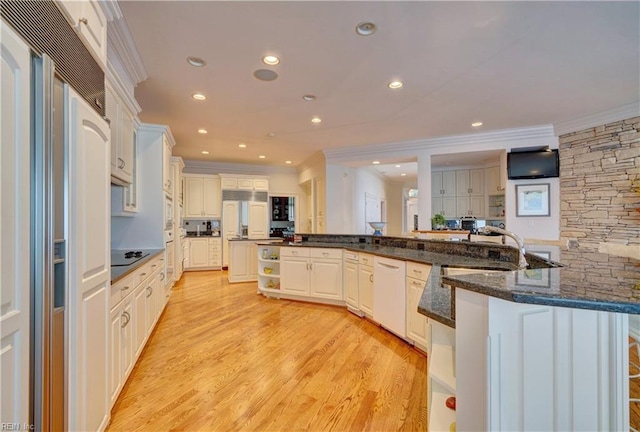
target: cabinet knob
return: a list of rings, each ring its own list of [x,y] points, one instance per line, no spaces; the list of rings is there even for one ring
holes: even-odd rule
[[[78,20],[80,24],[88,25],[88,19],[85,17],[83,17]]]

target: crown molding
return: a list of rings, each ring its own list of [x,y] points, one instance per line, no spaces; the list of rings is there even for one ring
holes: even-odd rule
[[[297,175],[296,167],[281,167],[260,165],[227,163],[191,160],[184,160],[185,165],[184,172],[188,173],[203,174],[207,173],[212,174],[217,174],[222,177],[227,176],[236,177],[240,176],[249,177],[269,176],[275,174],[282,174]]]
[[[107,22],[122,18],[123,14],[121,10],[117,1],[115,0],[102,0],[98,2],[102,10],[105,15]]]
[[[165,134],[170,148],[173,148],[176,144],[175,140],[172,134],[170,127],[167,125],[150,124],[146,123],[141,123],[138,128],[138,132],[145,132],[159,134]]]
[[[116,62],[120,67],[118,73],[126,75],[125,80],[131,83],[131,94],[136,85],[148,78],[148,74],[140,56],[125,19],[122,16],[117,19],[113,20],[108,23],[107,39],[108,37],[107,51],[108,63]]]
[[[313,167],[320,165],[326,165],[327,161],[324,151],[318,151],[311,156],[306,159],[296,166],[298,172],[300,172]]]
[[[555,138],[552,124],[532,127],[508,129],[481,133],[459,135],[393,143],[323,150],[327,163],[339,163],[388,156],[397,157],[407,155],[415,156],[417,152],[444,147],[471,145],[510,143],[521,140],[545,138]]]
[[[577,118],[561,122],[554,123],[554,129],[557,136],[568,134],[590,128],[607,124],[626,119],[640,116],[640,100],[632,103],[613,108],[606,111]]]

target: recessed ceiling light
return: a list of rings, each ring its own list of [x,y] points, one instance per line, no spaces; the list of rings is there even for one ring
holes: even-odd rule
[[[240,148],[245,148],[247,147],[246,144],[242,143],[237,146]]]
[[[316,100],[316,96],[314,95],[307,94],[302,97],[304,101],[312,101]]]
[[[261,159],[265,159],[267,157],[264,155],[259,155],[258,157]]]
[[[262,58],[262,60],[265,64],[270,65],[277,65],[280,61],[281,60],[277,57],[272,55],[267,55]]]
[[[378,160],[374,161],[373,160],[372,164],[376,165],[380,164],[380,161],[376,161]]]
[[[478,121],[479,122],[475,122],[471,124],[473,128],[474,127],[478,127],[483,125],[483,123]]]
[[[254,77],[259,80],[266,81],[272,81],[278,78],[278,74],[275,72],[271,70],[265,69],[260,69],[255,71],[254,72]]]
[[[284,162],[287,164],[291,164],[293,162],[289,160],[288,160]]]
[[[395,166],[396,168],[400,168],[402,166],[400,164],[396,164]]]
[[[406,173],[401,173],[401,176],[406,176]]]
[[[195,67],[202,67],[206,65],[206,61],[201,58],[193,56],[191,56],[187,58],[187,62],[191,65]]]
[[[267,135],[268,138],[272,138],[276,136],[276,133],[274,132],[269,132]]]
[[[206,96],[204,94],[200,93],[194,93],[192,96],[193,99],[201,101],[206,100]]]
[[[202,151],[201,153],[205,155],[208,155],[210,153],[207,151]]]
[[[205,129],[198,129],[198,133],[202,134],[206,134],[209,132]]]
[[[321,123],[322,121],[322,119],[318,117],[313,117],[311,120],[312,123],[317,124]]]
[[[394,89],[398,89],[402,87],[403,85],[404,84],[400,81],[393,81],[388,84],[388,86],[389,88]]]
[[[374,34],[377,29],[376,25],[374,23],[368,22],[361,22],[356,26],[355,30],[358,35],[364,36],[368,36]]]

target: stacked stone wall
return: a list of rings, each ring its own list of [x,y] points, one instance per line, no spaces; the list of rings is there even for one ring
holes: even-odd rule
[[[640,193],[634,190],[634,180],[640,186],[640,116],[568,134],[559,137],[560,167],[561,240],[577,240],[581,248],[597,249],[601,243],[605,242],[640,248],[640,200]]]

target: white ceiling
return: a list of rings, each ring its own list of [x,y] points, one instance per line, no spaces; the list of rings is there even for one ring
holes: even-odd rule
[[[640,15],[638,2],[374,2],[300,1],[296,2],[246,1],[124,1],[119,2],[149,77],[136,87],[136,97],[142,108],[141,121],[170,125],[177,143],[173,153],[186,159],[285,166],[285,159],[297,164],[320,150],[389,143],[485,131],[557,123],[607,110],[640,100]],[[366,20],[378,25],[377,33],[367,37],[355,34],[355,25]],[[259,68],[277,71],[279,79],[269,82],[257,81],[252,73]],[[264,54],[278,54],[282,63],[272,67],[260,63]],[[197,56],[207,60],[207,67],[195,68],[186,63],[187,56]],[[406,83],[400,90],[391,90],[385,85],[396,78]],[[209,99],[196,103],[190,95],[203,91]],[[305,94],[317,95],[316,102],[302,101]],[[314,115],[324,119],[318,126],[309,122]],[[474,130],[470,123],[479,120],[485,125]],[[207,128],[208,135],[197,134],[198,128]],[[238,143],[246,143],[247,149],[238,149]]]

